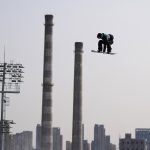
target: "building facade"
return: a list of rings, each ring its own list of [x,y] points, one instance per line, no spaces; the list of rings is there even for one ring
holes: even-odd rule
[[[36,150],[41,150],[41,125],[39,124],[37,124],[36,129]]]
[[[66,141],[66,150],[71,150],[72,146],[71,142],[70,141]]]
[[[136,129],[135,130],[135,135],[136,139],[145,139],[147,142],[147,150],[150,150],[150,128],[138,128]]]
[[[83,150],[90,150],[90,143],[88,143],[88,140],[83,140]]]
[[[63,148],[63,137],[60,133],[60,128],[56,127],[54,127],[53,130],[53,150],[62,150]]]
[[[32,141],[33,135],[31,131],[22,131],[24,132],[13,134],[15,135],[9,135],[9,134],[5,136],[5,145],[4,149],[7,150],[33,150],[32,143]]]
[[[105,135],[105,130],[104,125],[101,125],[95,124],[94,129],[94,139],[91,143],[91,150],[116,150],[116,146],[110,142],[110,137],[109,135]]]
[[[94,146],[93,144],[94,150],[105,150],[105,130],[104,125],[101,125],[95,124],[94,129],[94,144],[93,142]]]
[[[125,138],[123,138],[119,139],[119,150],[147,150],[146,140],[142,139],[139,139],[131,138],[131,134],[125,134]]]
[[[60,132],[60,128],[56,127],[53,127],[52,130],[52,134],[53,140],[52,138],[53,142],[53,148],[52,146],[53,150],[62,150],[63,148],[63,137]],[[41,150],[41,125],[39,124],[37,124],[36,129],[36,150]]]

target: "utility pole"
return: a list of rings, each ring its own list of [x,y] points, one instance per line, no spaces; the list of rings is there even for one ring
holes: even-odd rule
[[[1,102],[1,112],[0,129],[0,150],[4,150],[5,140],[5,134],[9,134],[10,133],[9,128],[10,130],[10,124],[14,124],[13,120],[6,120],[4,116],[4,106],[6,105],[7,101],[5,98],[6,93],[20,93],[20,84],[22,81],[23,76],[22,75],[23,71],[21,70],[25,67],[22,66],[22,64],[6,63],[4,59],[4,63],[0,63],[0,84]]]

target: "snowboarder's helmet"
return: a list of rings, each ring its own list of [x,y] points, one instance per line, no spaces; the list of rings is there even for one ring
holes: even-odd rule
[[[100,33],[98,33],[97,36],[97,38],[101,38],[102,34]]]

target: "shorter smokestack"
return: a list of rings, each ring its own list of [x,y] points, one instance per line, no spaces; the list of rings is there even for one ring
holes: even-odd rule
[[[73,106],[73,120],[72,137],[72,150],[81,150],[83,149],[82,138],[82,57],[83,49],[82,51],[83,45],[83,43],[81,42],[76,42],[75,45],[75,54],[74,71],[74,89]]]
[[[41,130],[41,150],[52,150],[53,146],[52,137],[52,37],[53,29],[52,31],[53,23],[53,16],[51,15],[45,15],[45,31],[44,48],[44,57],[43,74],[43,87],[42,104],[42,113]]]

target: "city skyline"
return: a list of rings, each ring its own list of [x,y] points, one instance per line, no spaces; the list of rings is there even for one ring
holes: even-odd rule
[[[105,132],[106,130],[102,124],[95,124],[93,127],[93,132],[94,136],[92,141],[88,141],[88,140],[84,138],[84,126],[82,123],[82,136],[83,146],[83,150],[108,150],[115,150],[120,149],[120,150],[124,147],[128,149],[130,147],[137,149],[137,148],[141,149],[141,146],[146,146],[146,149],[150,148],[149,147],[149,135],[150,128],[136,128],[135,131],[135,137],[132,137],[131,133],[125,133],[124,132],[125,136],[118,139],[119,143],[116,148],[116,145],[112,143],[111,142],[111,136],[107,134],[106,136]],[[40,150],[41,132],[41,125],[39,124],[37,124],[36,129],[36,144],[37,145],[33,146],[33,135],[32,137],[33,132],[31,131],[23,131],[20,133],[18,133],[6,135],[6,139],[5,146],[6,150],[13,149],[17,150],[15,148],[15,147],[19,148],[20,146],[23,148],[32,149],[33,147],[33,150]],[[61,133],[61,128],[57,127],[53,127],[52,129],[53,133],[53,150],[57,149],[58,150],[71,150],[71,146],[72,142],[67,140],[68,141],[64,141],[63,139],[63,135]],[[145,144],[143,145],[140,144]]]
[[[42,125],[38,124],[36,126],[36,142],[34,146],[33,141],[33,131],[23,131],[19,133],[11,134],[7,134],[5,137],[5,146],[4,146],[6,150],[16,150],[16,148],[20,150],[21,149],[19,148],[32,150],[32,148],[36,150],[40,150],[41,144],[41,126]],[[105,130],[103,135],[102,133],[101,132],[104,128],[104,125],[100,125],[96,124],[93,126],[93,131],[94,137],[92,141],[88,141],[88,140],[84,138],[84,126],[82,123],[82,132],[83,150],[93,150],[93,148],[97,150],[116,150],[116,145],[112,144],[110,135],[105,135]],[[53,127],[52,130],[53,139],[53,143],[52,150],[70,150],[71,148],[70,143],[72,146],[71,138],[69,141],[65,141],[63,140],[63,136],[61,133],[61,128],[59,127]],[[101,148],[99,147],[98,149],[97,144],[102,144]],[[99,127],[99,128],[96,133],[95,127]],[[103,129],[99,129],[102,127]],[[100,142],[103,141],[103,143]]]
[[[123,136],[125,132],[130,132],[134,134],[134,128],[149,128],[150,123],[148,119],[150,113],[149,108],[149,102],[150,96],[149,94],[150,82],[149,78],[150,74],[149,66],[150,62],[149,57],[150,52],[149,35],[149,28],[150,22],[148,19],[150,11],[148,6],[150,2],[146,0],[142,1],[132,1],[120,2],[119,0],[91,1],[81,1],[71,2],[67,0],[58,1],[58,0],[49,2],[48,0],[41,2],[31,1],[21,2],[17,0],[12,2],[2,1],[0,8],[1,25],[0,30],[0,62],[3,63],[3,51],[5,45],[6,55],[6,62],[12,61],[23,64],[25,67],[24,82],[21,86],[21,93],[18,95],[9,95],[10,99],[10,105],[7,109],[7,119],[14,120],[17,124],[13,126],[12,132],[19,132],[23,130],[30,130],[35,132],[35,125],[41,122],[42,94],[43,59],[44,45],[44,14],[50,14],[54,15],[53,62],[53,85],[54,83],[52,98],[53,96],[53,126],[60,126],[65,140],[71,139],[72,131],[73,94],[74,43],[77,42],[83,42],[84,47],[83,60],[83,122],[85,125],[85,138],[91,141],[93,137],[93,124],[97,123],[104,124],[112,138],[113,143],[117,144],[119,136]],[[118,53],[114,56],[91,53],[91,49],[97,49],[97,44],[98,40],[95,35],[99,32],[110,33],[114,34],[114,43],[112,47],[112,51]]]
[[[130,147],[137,149],[137,148],[141,149],[141,147],[145,146],[146,150],[150,149],[149,148],[149,141],[150,133],[149,135],[150,128],[135,128],[135,138],[134,136],[133,138],[131,133],[123,133],[126,135],[123,137],[118,138],[119,144],[120,145],[116,145],[112,143],[111,142],[111,136],[107,134],[108,135],[105,134],[106,130],[103,124],[95,124],[93,127],[93,139],[92,141],[88,141],[88,140],[84,138],[84,124],[82,124],[82,132],[83,150],[115,150],[119,149],[119,150],[123,149],[123,147],[128,149]],[[5,138],[5,146],[6,150],[14,149],[16,150],[16,148],[20,150],[20,147],[30,149],[36,150],[40,150],[41,136],[41,126],[42,125],[38,124],[36,126],[36,142],[34,146],[33,143],[33,131],[23,131],[19,133],[11,134],[7,134]],[[54,127],[52,128],[53,134],[53,150],[57,149],[58,150],[71,150],[71,147],[72,143],[70,140],[72,139],[65,141],[63,140],[63,136],[61,133],[61,128],[59,127]],[[143,144],[145,145],[140,145]]]

